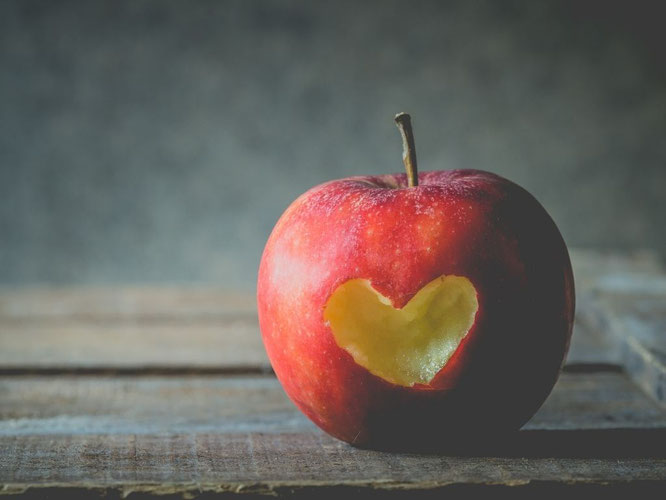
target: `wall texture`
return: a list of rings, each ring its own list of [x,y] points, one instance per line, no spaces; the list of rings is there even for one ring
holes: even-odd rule
[[[472,167],[495,171],[530,189],[552,214],[570,245],[622,249],[653,247],[666,254],[666,79],[663,32],[655,3],[616,2],[376,1],[309,2],[265,1],[155,1],[86,2],[10,1],[0,2],[0,284],[166,282],[201,282],[252,289],[263,244],[280,213],[301,191],[330,178],[401,171],[401,144],[391,116],[402,109],[413,114],[421,169]]]

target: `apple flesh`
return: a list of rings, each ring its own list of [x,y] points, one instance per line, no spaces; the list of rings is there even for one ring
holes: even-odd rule
[[[419,173],[417,186],[409,187],[406,174],[358,177],[329,182],[305,192],[282,214],[267,243],[260,263],[257,292],[259,319],[264,344],[276,375],[293,402],[323,430],[354,445],[387,447],[518,429],[534,414],[552,389],[568,351],[574,315],[574,285],[567,248],[555,224],[538,201],[525,190],[500,176],[475,169]]]
[[[394,308],[390,301],[374,289],[369,281],[364,279],[353,279],[341,285],[331,296],[324,311],[324,318],[329,324],[337,344],[351,354],[357,364],[362,366],[375,375],[395,384],[411,387],[416,384],[429,384],[450,358],[473,324],[478,305],[475,288],[467,278],[454,276],[442,276],[426,285],[401,309]]]

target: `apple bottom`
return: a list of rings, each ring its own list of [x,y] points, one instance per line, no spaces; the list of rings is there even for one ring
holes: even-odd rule
[[[337,345],[332,335],[315,335],[309,343],[298,344],[301,350],[286,356],[278,343],[266,343],[276,373],[287,393],[302,411],[326,432],[355,446],[386,449],[422,449],[430,447],[446,450],[455,448],[455,443],[472,443],[487,442],[517,430],[530,419],[549,394],[556,381],[568,348],[569,336],[561,333],[570,331],[570,318],[558,289],[548,287],[539,294],[537,288],[529,293],[508,289],[503,300],[482,303],[475,324],[444,367],[428,385],[401,386],[383,379],[356,363],[350,354]],[[479,284],[479,297],[490,297],[490,290]],[[530,295],[539,299],[530,301]]]
[[[532,379],[521,385],[518,380],[504,377],[505,383],[513,385],[514,390],[493,386],[480,387],[474,383],[461,384],[454,389],[439,390],[393,387],[384,391],[379,391],[350,408],[352,414],[356,413],[356,418],[346,421],[347,426],[336,426],[322,421],[320,415],[296,400],[297,406],[324,431],[356,447],[376,449],[417,451],[431,449],[441,451],[467,451],[506,439],[516,433],[531,417],[542,404],[548,392],[544,387],[552,387],[557,377],[556,373],[547,380]],[[363,416],[356,412],[363,407]]]

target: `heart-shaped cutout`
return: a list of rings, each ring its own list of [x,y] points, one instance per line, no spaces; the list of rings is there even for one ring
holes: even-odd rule
[[[450,275],[439,277],[426,285],[401,309],[394,308],[389,299],[376,291],[367,279],[352,279],[339,286],[329,298],[324,311],[324,318],[329,324],[337,344],[351,354],[356,363],[364,367],[372,373],[392,383],[409,387],[415,384],[429,384],[448,361],[474,323],[478,305],[476,290],[468,278]]]

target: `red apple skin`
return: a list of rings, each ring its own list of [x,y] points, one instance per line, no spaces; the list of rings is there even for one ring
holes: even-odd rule
[[[564,362],[571,337],[575,304],[573,275],[567,248],[554,222],[537,200],[524,189],[498,175],[478,170],[450,170],[419,173],[419,186],[408,188],[405,174],[342,179],[316,186],[295,200],[279,219],[266,245],[259,268],[257,293],[259,321],[265,348],[278,378],[291,400],[318,426],[335,437],[358,446],[389,447],[463,436],[517,430],[534,414],[551,391]],[[398,386],[370,373],[338,345],[322,314],[328,299],[337,287],[353,278],[363,278],[401,309],[425,284],[442,275],[466,276],[476,288],[479,307],[472,327],[451,358],[429,385]]]

